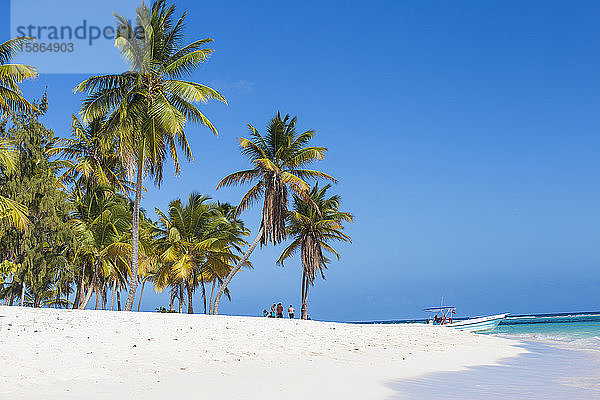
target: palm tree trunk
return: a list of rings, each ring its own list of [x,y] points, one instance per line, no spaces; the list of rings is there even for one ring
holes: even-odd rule
[[[120,293],[120,290],[117,290],[117,295],[116,293],[117,299],[117,310],[120,311],[121,311]]]
[[[23,307],[25,303],[25,281],[27,272],[25,271],[24,270],[23,277],[21,284],[21,291],[20,306]],[[21,245],[21,249],[22,247],[24,245]]]
[[[98,289],[96,289],[95,292],[95,310],[98,310],[100,302],[100,294]]]
[[[220,299],[225,290],[235,274],[240,270],[243,265],[247,260],[258,244],[262,237],[264,232],[262,225],[256,237],[246,252],[238,262],[235,267],[231,270],[223,282],[218,291],[214,301],[213,308],[213,315],[218,315]]]
[[[141,305],[143,293],[146,281],[146,279],[143,279],[142,284],[139,300],[138,305],[137,311],[140,312]]]
[[[209,314],[212,314],[213,306],[213,301],[214,291],[216,284],[217,278],[215,277],[214,276],[213,280],[211,292],[209,304]]]
[[[305,272],[303,268],[302,285],[302,296],[301,315],[301,319],[306,320],[308,315],[307,308],[308,285],[308,280],[307,280]]]
[[[82,310],[85,309],[89,301],[90,300],[94,290],[92,285],[91,284],[83,300],[80,304],[78,308]]]
[[[25,296],[25,281],[24,283],[25,278],[24,276],[22,284],[21,293],[20,306],[22,307],[24,306]]]
[[[55,307],[58,308],[60,303],[60,299],[61,291],[60,283],[56,285],[56,292],[55,303]],[[49,305],[49,307],[52,307],[52,305]]]
[[[171,289],[170,302],[169,312],[170,311],[174,311],[174,301],[176,296],[175,292],[175,288],[173,286]]]
[[[181,283],[179,287],[179,313],[182,313],[183,311],[183,283]]]
[[[107,300],[107,285],[105,284],[104,283],[101,290],[102,306],[102,310],[106,310]]]
[[[202,294],[204,305],[204,314],[207,314],[207,304],[205,288],[205,284],[202,272],[200,275],[201,276]]]
[[[194,313],[193,309],[192,296],[192,291],[190,287],[188,285],[187,289],[188,295],[188,314],[192,314]],[[206,308],[206,304],[205,302],[205,306]]]
[[[139,217],[141,198],[142,185],[143,175],[144,143],[143,143],[138,155],[137,175],[136,184],[136,190],[132,220],[132,249],[131,270],[130,287],[125,306],[125,311],[131,311],[134,303],[138,281],[139,244]]]
[[[111,301],[110,310],[113,311],[114,309],[114,302],[115,298],[116,286],[117,283],[116,278],[113,282],[113,286],[112,290]]]
[[[11,291],[6,300],[6,305],[11,306],[13,305],[13,295]],[[15,278],[14,275],[13,275],[11,285],[14,285],[15,281],[14,283]]]
[[[68,309],[69,305],[69,300],[71,287],[71,283],[69,282],[66,288],[65,297],[66,302],[65,303],[65,309]]]
[[[80,283],[78,286],[77,293],[74,302],[72,309],[78,309],[81,302],[83,298],[84,288],[85,267],[85,263],[82,267]]]
[[[75,294],[74,300],[71,308],[75,310],[78,306],[80,296],[81,284],[77,284],[77,288]]]
[[[93,270],[92,278],[89,287],[84,299],[81,303],[79,307],[79,309],[85,309],[95,289],[96,289],[98,276],[97,274],[98,270],[98,260],[96,260],[93,266],[92,272]],[[96,296],[96,300],[98,300],[98,296]]]
[[[84,309],[85,309],[94,291],[94,289],[96,285],[96,277],[95,272],[85,297],[81,303],[78,308],[83,310]],[[98,299],[97,295],[95,299]]]

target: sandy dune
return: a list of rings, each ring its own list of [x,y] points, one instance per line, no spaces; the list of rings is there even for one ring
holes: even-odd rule
[[[390,386],[395,380],[435,371],[458,370],[467,366],[494,363],[501,358],[514,356],[524,351],[509,340],[458,332],[448,328],[419,325],[362,325],[244,317],[40,309],[0,307],[0,399],[132,399],[177,398],[266,399],[298,399],[311,398],[376,399],[393,397],[395,393]]]

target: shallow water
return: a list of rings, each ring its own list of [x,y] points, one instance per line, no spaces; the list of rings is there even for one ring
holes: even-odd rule
[[[583,315],[561,316],[553,316],[535,317],[531,316],[525,317],[511,317],[501,323],[491,334],[500,336],[528,341],[544,342],[559,347],[574,349],[595,350],[600,350],[600,315],[581,314]]]
[[[397,399],[520,399],[533,399],[556,400],[561,399],[579,400],[600,399],[600,352],[562,348],[538,342],[527,342],[524,347],[531,352],[503,361],[500,365],[475,367],[459,372],[445,372],[429,374],[419,378],[399,381],[392,385],[398,392]]]

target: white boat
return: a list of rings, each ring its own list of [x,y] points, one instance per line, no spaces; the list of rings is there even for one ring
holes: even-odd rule
[[[487,332],[492,330],[496,328],[500,323],[509,314],[505,313],[504,314],[500,314],[489,316],[480,317],[463,320],[455,321],[453,323],[446,325],[457,329],[470,332]]]
[[[453,317],[456,311],[456,307],[433,307],[424,309],[422,310],[432,313],[432,317],[428,321],[429,324],[446,326],[469,332],[488,332],[494,329],[499,325],[501,321],[507,317],[508,313],[464,319],[456,320]]]

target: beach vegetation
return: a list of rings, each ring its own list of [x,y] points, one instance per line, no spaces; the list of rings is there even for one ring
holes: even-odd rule
[[[17,159],[16,165],[12,173],[5,175],[0,189],[1,195],[23,206],[27,213],[28,229],[0,229],[0,253],[3,259],[19,265],[9,285],[3,288],[4,297],[12,299],[19,298],[19,304],[24,305],[27,292],[33,304],[38,305],[50,286],[54,285],[56,276],[71,273],[70,253],[73,249],[73,235],[67,220],[70,207],[67,194],[56,174],[61,165],[59,161],[51,158],[56,140],[54,133],[39,122],[39,118],[47,109],[47,101],[45,95],[36,107],[40,111],[33,113],[20,113],[13,118],[13,124],[4,134],[4,139],[13,144]]]
[[[20,113],[30,113],[36,111],[36,106],[25,99],[19,86],[23,81],[38,77],[38,72],[37,68],[27,65],[11,63],[12,59],[17,55],[22,46],[33,41],[31,37],[22,36],[14,38],[0,44],[0,118],[4,119],[12,115]]]
[[[150,7],[143,4],[136,9],[135,24],[121,16],[116,16],[118,24],[115,45],[129,65],[130,70],[117,74],[93,76],[79,84],[74,91],[78,93],[87,93],[80,111],[85,123],[89,123],[102,116],[107,115],[106,132],[116,141],[118,157],[125,169],[135,174],[135,191],[132,224],[133,232],[131,266],[132,277],[125,307],[128,311],[132,309],[138,283],[139,225],[139,213],[144,177],[153,177],[155,184],[160,185],[163,178],[163,168],[167,157],[172,159],[176,175],[181,169],[177,148],[181,149],[186,159],[193,160],[192,153],[184,130],[188,121],[205,125],[212,133],[217,134],[217,130],[195,104],[215,100],[226,103],[224,97],[217,91],[205,85],[183,79],[191,74],[201,64],[207,60],[213,49],[207,47],[213,40],[209,38],[197,40],[184,45],[185,14],[176,19],[174,5],[167,5],[164,0],[155,0]]]
[[[283,266],[285,260],[298,253],[300,254],[302,273],[301,296],[301,319],[307,319],[308,313],[308,295],[309,287],[313,285],[319,275],[325,280],[325,271],[331,260],[325,255],[329,254],[334,256],[339,260],[341,255],[331,246],[331,242],[351,242],[350,236],[344,232],[344,223],[351,223],[354,219],[353,215],[347,212],[340,211],[341,198],[338,194],[327,197],[327,192],[331,187],[330,183],[320,188],[316,183],[310,191],[309,201],[304,197],[294,195],[293,208],[288,214],[287,221],[288,234],[292,237],[292,241],[284,250],[277,262]]]
[[[167,213],[157,209],[158,221],[156,246],[160,267],[152,279],[158,292],[169,286],[171,293],[170,309],[173,309],[174,300],[178,299],[179,311],[183,311],[183,306],[187,301],[188,313],[193,313],[193,293],[199,288],[204,306],[204,313],[208,313],[207,303],[211,301],[216,285],[220,285],[223,279],[241,258],[242,247],[247,243],[243,240],[249,233],[240,220],[233,218],[229,211],[231,207],[214,202],[207,196],[192,192],[185,204],[179,199],[171,201]],[[207,298],[207,288],[212,286],[211,297]],[[246,261],[246,267],[251,265]]]
[[[0,299],[7,305],[132,311],[138,285],[142,285],[136,309],[141,311],[144,288],[150,283],[157,292],[170,292],[169,308],[157,307],[156,312],[194,312],[194,294],[199,294],[205,314],[218,314],[222,295],[230,299],[229,283],[240,270],[253,268],[249,258],[257,246],[278,245],[292,239],[277,262],[281,265],[299,251],[302,268],[302,318],[306,318],[308,289],[331,261],[324,254],[340,255],[330,244],[335,241],[350,242],[343,225],[354,220],[351,214],[339,210],[341,197],[326,193],[337,180],[312,165],[324,159],[328,148],[312,144],[316,130],[298,131],[296,117],[275,113],[262,133],[249,123],[247,136],[238,139],[240,152],[249,162],[249,168],[225,175],[216,189],[247,184],[251,187],[235,206],[194,191],[171,201],[166,209],[154,208],[157,220],[153,221],[141,204],[148,180],[160,188],[169,159],[177,176],[181,171],[180,157],[192,162],[192,150],[187,137],[189,122],[201,125],[216,136],[218,130],[198,107],[210,101],[227,102],[220,92],[189,77],[212,55],[211,38],[185,41],[185,12],[178,17],[175,7],[164,0],[157,0],[138,6],[134,22],[116,14],[115,46],[129,66],[123,73],[92,76],[75,86],[74,93],[84,94],[78,115],[70,116],[71,134],[60,138],[43,124],[49,105],[45,93],[39,101],[27,101],[18,85],[39,75],[35,67],[10,63],[21,47],[33,40],[24,36],[0,44]],[[249,243],[250,231],[240,216],[255,204],[262,204],[259,228]],[[124,306],[120,294],[127,293]],[[331,182],[321,188],[319,181]]]
[[[288,115],[284,117],[278,112],[269,122],[264,136],[252,125],[248,124],[249,136],[239,138],[240,151],[250,162],[252,168],[235,172],[222,179],[216,188],[245,184],[253,185],[241,200],[235,212],[239,214],[258,202],[263,200],[262,217],[259,230],[255,238],[240,260],[228,274],[216,295],[213,307],[213,314],[218,314],[220,298],[234,276],[239,270],[259,243],[263,246],[269,243],[277,245],[287,237],[286,222],[288,214],[288,191],[297,196],[310,202],[309,193],[310,187],[306,180],[311,179],[325,179],[336,182],[333,177],[323,172],[306,168],[311,164],[326,157],[327,148],[308,145],[317,132],[311,129],[301,133],[296,132],[296,118]]]

